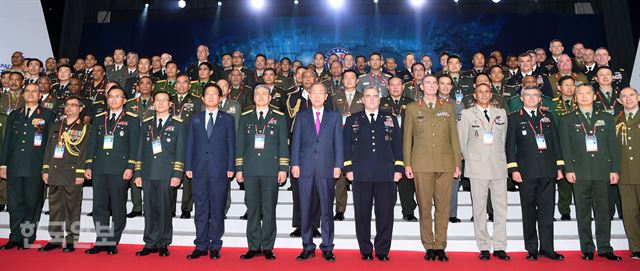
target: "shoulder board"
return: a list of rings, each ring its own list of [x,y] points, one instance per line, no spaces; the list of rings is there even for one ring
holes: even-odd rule
[[[276,114],[284,116],[284,113],[277,110],[271,110]]]
[[[551,100],[555,101],[559,101],[561,99],[558,97],[556,97]]]
[[[99,101],[94,102],[94,104],[102,104],[105,102],[103,100],[99,100]]]
[[[172,119],[178,122],[182,122],[184,121],[180,118],[176,116],[172,116]]]
[[[155,83],[162,83],[168,81],[165,79],[161,80],[159,80]]]
[[[127,102],[135,101],[137,98],[133,97],[135,98],[128,99]]]
[[[298,93],[299,92],[299,88],[298,90],[291,92],[290,92],[286,95],[291,96],[293,94]]]
[[[95,117],[99,117],[107,114],[106,110],[105,112],[100,113],[95,115]]]
[[[201,98],[201,96],[194,94],[192,94],[190,95],[196,98]]]
[[[190,81],[191,84],[199,82],[197,81],[199,80],[197,80]]]
[[[391,78],[392,76],[386,73],[382,73],[383,76]]]
[[[139,117],[138,116],[137,114],[130,112],[126,111],[128,112],[125,112],[125,114],[135,118]]]
[[[363,77],[368,75],[368,73],[366,73],[361,75],[358,77]]]
[[[249,110],[244,112],[240,115],[246,115],[251,113],[252,111],[253,113],[253,110]]]
[[[151,116],[146,118],[142,121],[144,122],[147,122],[153,120],[154,118],[154,116]]]

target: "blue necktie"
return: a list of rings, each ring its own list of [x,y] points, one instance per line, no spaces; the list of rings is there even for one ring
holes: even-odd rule
[[[211,137],[213,133],[213,128],[214,124],[213,117],[213,113],[209,113],[210,118],[209,119],[206,130],[209,138],[211,138]]]

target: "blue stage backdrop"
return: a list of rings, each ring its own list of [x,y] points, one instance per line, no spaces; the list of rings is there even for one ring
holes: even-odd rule
[[[182,67],[195,61],[195,47],[202,42],[210,47],[213,60],[218,60],[222,54],[240,50],[244,53],[246,64],[251,67],[255,53],[264,53],[270,58],[278,59],[285,57],[301,60],[306,64],[311,63],[313,54],[318,51],[325,53],[332,49],[342,47],[356,55],[379,51],[386,57],[393,56],[402,67],[401,57],[404,52],[413,52],[418,55],[430,54],[437,69],[437,55],[443,51],[457,53],[463,58],[464,68],[469,68],[471,55],[478,50],[486,54],[495,49],[502,50],[505,59],[507,54],[516,54],[528,49],[543,48],[547,50],[550,39],[558,38],[565,42],[565,52],[570,52],[572,43],[582,40],[588,48],[607,47],[602,16],[595,15],[538,14],[534,15],[500,15],[496,14],[457,16],[427,14],[422,17],[408,16],[354,16],[336,17],[316,16],[253,18],[249,17],[225,18],[217,21],[213,20],[140,21],[128,23],[86,24],[83,32],[80,55],[91,51],[101,57],[111,53],[116,46],[137,52],[142,56],[158,55],[162,52],[168,51]]]

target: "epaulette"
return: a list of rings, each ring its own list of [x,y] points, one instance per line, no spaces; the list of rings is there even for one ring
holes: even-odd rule
[[[178,122],[182,122],[184,121],[180,118],[176,116],[172,116],[172,119]]]
[[[196,83],[200,80],[193,80],[189,82],[192,83],[190,84]]]
[[[560,97],[556,97],[551,100],[553,101],[559,101],[560,99]]]
[[[134,101],[138,98],[136,97],[130,99],[129,100],[128,98],[127,103],[131,101]]]
[[[98,100],[100,101],[95,101],[94,104],[102,104],[105,102],[102,100]]]
[[[277,110],[271,110],[276,114],[284,116],[284,113]]]
[[[287,93],[288,96],[292,96],[291,95],[299,92],[300,90],[301,89],[297,89],[297,90]]]
[[[248,110],[242,113],[241,115],[246,115],[251,113],[252,111],[253,113],[253,109],[249,110]]]
[[[361,75],[358,77],[362,77],[367,75],[369,73],[366,73]]]
[[[162,83],[168,81],[165,79],[161,80],[159,80],[155,83]]]
[[[156,117],[153,116],[151,116],[146,118],[142,121],[144,122],[147,122],[152,120]]]
[[[196,94],[192,94],[190,95],[196,98],[200,98],[202,97]]]
[[[323,78],[318,82],[323,83],[329,81],[329,78],[325,78],[327,77]]]
[[[103,113],[96,114],[95,117],[99,117],[107,114],[107,112],[101,112]]]
[[[135,118],[139,117],[138,116],[138,115],[134,113],[126,111],[125,114]]]

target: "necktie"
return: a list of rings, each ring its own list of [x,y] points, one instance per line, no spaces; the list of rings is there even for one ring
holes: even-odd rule
[[[572,108],[571,104],[571,100],[566,100],[565,103],[566,107],[570,109]]]
[[[208,137],[211,138],[213,131],[214,122],[213,121],[213,113],[209,113],[209,120],[208,120],[206,129]]]
[[[161,119],[159,119],[158,122],[157,130],[161,130],[163,125],[162,121],[163,123],[163,120]]]
[[[109,119],[110,123],[110,127],[114,127],[115,122],[116,118],[116,114],[114,113],[112,113],[111,116],[110,121]]]
[[[536,114],[535,110],[531,110],[533,111],[530,111],[532,119],[533,118],[537,117],[536,116]]]
[[[27,108],[26,114],[26,118],[29,118],[30,116],[31,108]]]
[[[590,126],[591,123],[591,114],[590,112],[586,112],[585,114],[587,121]]]
[[[184,99],[184,96],[183,95],[179,95],[179,104],[181,104],[183,99]]]
[[[347,95],[347,99],[349,106],[351,103],[353,98],[353,94],[348,93]]]
[[[263,116],[264,112],[262,111],[259,112],[258,125],[259,127],[263,127],[264,125],[264,114]]]
[[[169,81],[168,84],[169,86],[173,86],[174,82],[173,81]]]
[[[335,80],[334,82],[336,87],[340,87],[339,86],[340,81],[339,80]]]
[[[395,105],[398,105],[399,104],[399,100],[394,100]]]
[[[316,113],[316,118],[315,123],[316,133],[319,134],[320,128],[320,114],[322,113],[318,112],[314,112]]]
[[[130,70],[128,74],[129,76],[133,75],[133,72],[131,71]]]
[[[484,110],[484,115],[487,121],[490,122],[490,118],[488,114],[488,110]]]
[[[429,109],[433,109],[433,103],[431,102],[428,103]]]
[[[610,99],[611,92],[605,92],[605,97],[608,102]]]
[[[142,107],[146,109],[147,105],[147,100],[142,100]]]
[[[457,86],[459,79],[458,77],[454,77],[454,82]]]
[[[375,117],[374,119],[375,114],[373,113],[371,113],[370,116],[370,123],[373,124],[375,123]]]
[[[633,113],[629,112],[631,113],[628,113],[627,120],[628,121],[630,121],[633,117]]]

